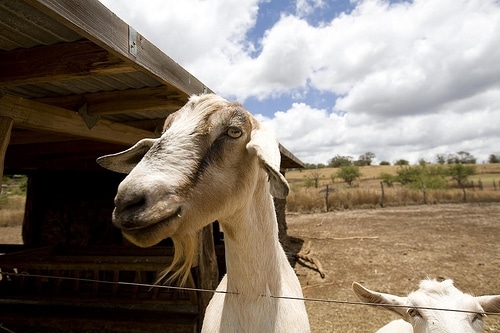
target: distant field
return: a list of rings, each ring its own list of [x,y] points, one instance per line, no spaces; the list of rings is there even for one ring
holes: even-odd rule
[[[436,190],[429,190],[424,193],[419,190],[412,190],[398,184],[391,187],[384,186],[384,198],[382,198],[381,181],[380,175],[384,173],[396,175],[400,166],[370,166],[360,167],[361,175],[360,179],[356,180],[353,187],[349,187],[342,179],[336,178],[332,182],[332,175],[337,174],[338,168],[328,168],[286,171],[285,176],[291,186],[291,192],[287,200],[287,211],[303,213],[327,211],[326,188],[328,184],[328,210],[333,210],[359,208],[372,208],[380,206],[382,203],[387,206],[401,206],[417,204],[427,204],[473,202],[500,202],[500,164],[477,164],[476,169],[476,175],[469,177],[469,181],[473,182],[474,188],[468,188],[465,192],[461,189],[455,188]],[[315,175],[319,176],[318,187],[310,186],[307,180],[315,177]],[[478,186],[480,180],[482,184],[482,191]]]
[[[307,178],[312,176],[314,172],[318,172],[321,180],[320,185],[332,184],[331,176],[337,173],[340,168],[322,168],[320,169],[297,170],[287,171],[285,176],[291,185],[293,184],[302,185]],[[470,180],[476,181],[480,179],[483,183],[495,181],[500,181],[500,163],[493,164],[477,164],[476,167],[477,174],[471,177]],[[396,175],[400,166],[381,166],[376,165],[372,166],[368,166],[360,167],[362,176],[358,183],[362,183],[368,180],[375,180],[380,179],[380,175],[384,173]],[[336,179],[336,183],[341,183],[342,179]],[[378,181],[375,186],[379,186]]]

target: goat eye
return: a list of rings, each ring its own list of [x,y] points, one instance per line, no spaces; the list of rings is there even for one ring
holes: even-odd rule
[[[415,317],[421,317],[421,315],[419,311],[417,309],[413,308],[409,308],[407,311],[407,312],[409,316],[414,318]]]
[[[242,131],[240,129],[233,127],[232,127],[227,130],[227,135],[232,138],[238,138],[242,136]]]

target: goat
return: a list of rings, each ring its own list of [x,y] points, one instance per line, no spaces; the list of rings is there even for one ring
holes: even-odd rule
[[[441,282],[435,280],[427,279],[421,281],[419,289],[404,297],[371,291],[355,281],[352,286],[354,292],[361,301],[374,304],[384,305],[385,308],[398,314],[402,319],[393,321],[379,329],[376,333],[439,333],[454,333],[458,332],[469,333],[482,332],[484,312],[495,313],[500,313],[500,295],[491,295],[475,297],[462,292],[454,286],[453,281],[449,279]],[[429,308],[461,310],[465,312],[434,310]]]
[[[122,230],[123,235],[136,245],[144,247],[152,246],[169,237],[174,241],[174,261],[168,270],[177,269],[176,276],[185,281],[189,273],[196,250],[196,232],[217,219],[225,234],[225,248],[227,272],[216,290],[228,293],[215,293],[208,305],[201,332],[309,332],[310,328],[304,301],[276,298],[280,296],[302,298],[301,286],[278,239],[278,227],[272,197],[285,198],[289,190],[288,183],[279,170],[280,162],[279,146],[275,133],[261,125],[241,104],[228,101],[214,94],[192,95],[185,105],[166,119],[161,137],[154,139],[143,139],[126,151],[101,157],[96,161],[107,169],[128,174],[118,187],[112,219],[114,225]]]

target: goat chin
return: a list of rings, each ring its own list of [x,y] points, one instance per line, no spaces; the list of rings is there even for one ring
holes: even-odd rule
[[[182,220],[178,215],[174,215],[166,219],[158,222],[157,223],[140,228],[128,229],[122,229],[122,233],[127,240],[138,246],[143,247],[149,247],[153,246],[157,244],[163,240],[176,234],[177,231],[182,222]]]

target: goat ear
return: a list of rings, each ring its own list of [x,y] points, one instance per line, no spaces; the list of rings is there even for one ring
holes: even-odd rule
[[[142,139],[130,148],[124,151],[118,153],[107,155],[97,158],[97,163],[101,166],[112,171],[120,173],[124,173],[128,174],[139,162],[145,154],[150,148],[158,139]]]
[[[250,141],[246,147],[249,152],[253,154],[256,154],[269,176],[271,196],[280,199],[285,199],[289,191],[289,186],[287,181],[284,176],[279,172],[280,168],[281,156],[278,141],[274,132],[254,120],[252,123],[253,127]]]
[[[475,297],[475,298],[481,306],[485,312],[492,313],[500,313],[500,295],[483,295],[485,296],[481,296]]]
[[[377,292],[369,289],[356,282],[353,281],[352,288],[357,297],[363,302],[374,304],[378,304],[383,305],[383,308],[394,312],[401,316],[404,320],[408,321],[409,317],[407,313],[407,298],[394,295]]]

